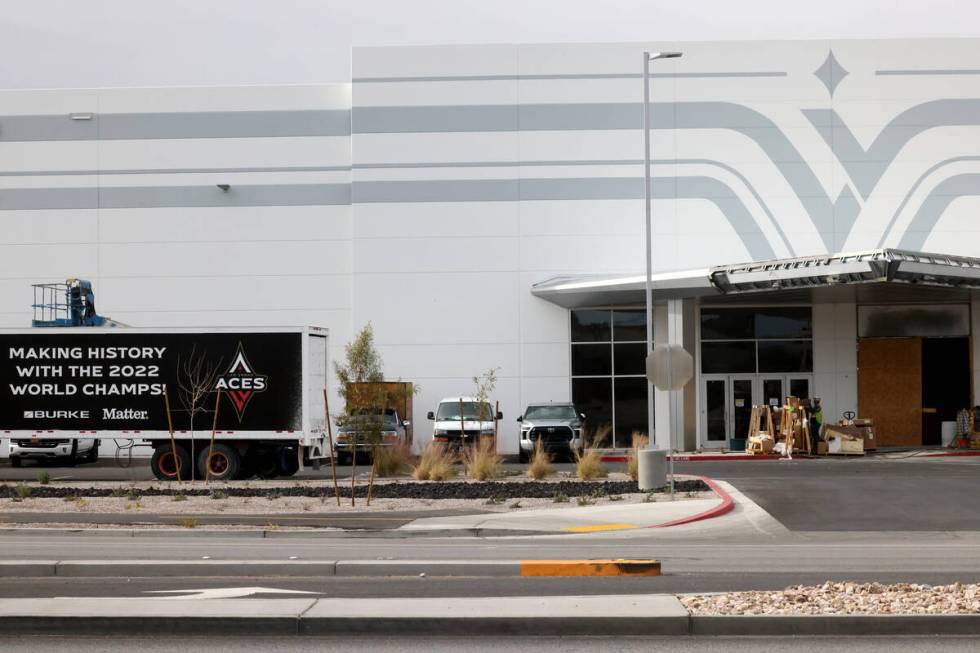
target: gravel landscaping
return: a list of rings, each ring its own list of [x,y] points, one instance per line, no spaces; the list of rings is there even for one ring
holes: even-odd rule
[[[596,481],[561,479],[537,481],[522,479],[477,482],[468,480],[433,482],[402,480],[379,481],[374,486],[373,497],[380,499],[427,499],[436,500],[491,499],[552,499],[557,493],[573,500],[577,497],[597,497],[640,493],[636,481],[611,479]],[[19,496],[18,486],[32,498],[62,498],[71,496],[83,498],[112,497],[118,498],[184,495],[188,497],[210,497],[214,491],[219,490],[229,497],[306,497],[311,498],[334,497],[333,484],[320,482],[269,483],[257,482],[218,483],[188,482],[163,484],[143,483],[82,483],[41,485],[34,483],[0,485],[0,499],[11,500]],[[678,479],[675,485],[676,493],[706,492],[711,490],[699,479]],[[360,481],[354,489],[356,497],[366,497],[368,488],[366,483]],[[349,482],[340,484],[341,497],[351,498],[351,488]],[[660,488],[656,493],[666,493],[668,488]]]
[[[795,586],[776,592],[757,591],[683,596],[679,599],[691,613],[698,616],[729,615],[908,615],[980,614],[980,584],[959,584],[936,586],[903,583],[888,585],[876,583],[828,582],[818,586]]]

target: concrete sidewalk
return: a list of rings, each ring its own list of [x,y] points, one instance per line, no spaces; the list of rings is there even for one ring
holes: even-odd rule
[[[980,635],[980,615],[919,615],[691,616],[675,595],[663,594],[642,595],[618,595],[462,598],[328,598],[278,599],[87,598],[23,599],[0,599],[0,633],[12,636],[40,634],[53,636],[220,635],[261,636],[354,635],[390,635],[649,636],[724,635],[732,636],[867,635]]]
[[[717,498],[685,500],[617,506],[561,508],[526,511],[518,513],[503,513],[421,518],[399,527],[400,531],[444,531],[457,529],[470,530],[476,529],[495,531],[535,531],[545,533],[577,533],[600,532],[655,527],[706,512],[720,505],[722,500]]]
[[[721,487],[705,478],[717,496],[709,499],[695,499],[659,500],[655,502],[618,505],[592,506],[531,510],[512,513],[493,513],[469,515],[426,517],[414,520],[398,529],[404,532],[468,530],[481,530],[497,532],[511,531],[549,533],[592,533],[672,526],[722,515],[732,508],[732,499]]]

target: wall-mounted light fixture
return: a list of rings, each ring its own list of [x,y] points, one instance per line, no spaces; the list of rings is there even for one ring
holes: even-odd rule
[[[88,112],[81,113],[72,113],[68,115],[71,120],[84,121],[92,120],[95,114]]]
[[[228,192],[230,189],[230,184],[221,183],[215,185],[224,192]]]

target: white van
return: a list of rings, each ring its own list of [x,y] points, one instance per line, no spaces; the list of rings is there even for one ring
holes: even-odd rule
[[[428,419],[434,422],[433,441],[455,444],[476,442],[483,437],[492,437],[495,432],[495,421],[503,419],[503,413],[497,412],[495,416],[490,402],[480,402],[476,398],[463,396],[445,398],[440,401],[436,412],[428,412]]]

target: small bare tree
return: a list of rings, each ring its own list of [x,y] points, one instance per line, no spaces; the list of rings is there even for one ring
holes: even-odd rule
[[[383,416],[387,401],[383,386],[383,374],[382,361],[374,346],[373,327],[369,321],[345,348],[345,363],[334,362],[334,366],[339,383],[339,391],[345,402],[344,411],[338,420],[339,425],[350,427],[346,430],[347,443],[351,450],[352,469],[351,476],[351,494],[352,506],[356,504],[354,493],[356,478],[356,466],[358,445],[362,442],[372,443],[372,451],[382,436]]]
[[[488,370],[479,376],[473,377],[472,380],[476,388],[474,396],[477,403],[476,408],[476,416],[479,421],[488,421],[492,418],[496,424],[496,415],[493,411],[490,405],[490,398],[496,387],[497,383],[497,373],[500,367],[495,367]]]
[[[207,409],[206,398],[215,391],[215,387],[221,368],[221,359],[216,363],[209,362],[206,352],[198,352],[195,344],[186,358],[179,356],[177,364],[178,372],[177,378],[178,400],[182,411],[188,414],[191,448],[190,456],[191,460],[191,480],[195,477],[196,454],[195,447],[195,419],[198,415],[213,412]]]

